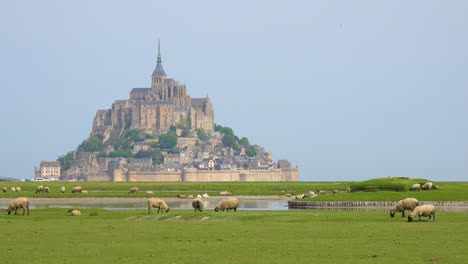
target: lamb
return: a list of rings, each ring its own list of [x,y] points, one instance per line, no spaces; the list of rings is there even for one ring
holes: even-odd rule
[[[2,190],[5,194],[8,190],[6,187],[3,187]]]
[[[20,187],[16,187],[16,192],[20,192],[21,190],[21,188]]]
[[[408,210],[413,211],[415,207],[416,207],[420,204],[419,203],[416,198],[408,198],[398,201],[394,208],[390,210],[390,215],[393,219],[396,212],[402,212],[402,217],[405,217],[405,210]]]
[[[129,194],[132,193],[136,193],[140,190],[139,189],[138,187],[134,187],[130,188]]]
[[[151,212],[151,208],[158,208],[158,214],[161,210],[165,210],[167,212],[169,212],[169,208],[167,204],[166,204],[164,200],[157,198],[150,198],[147,203],[148,205],[148,214],[152,213]]]
[[[422,187],[423,190],[431,190],[433,186],[433,183],[431,182],[426,182]]]
[[[421,184],[413,184],[410,189],[410,191],[417,191],[415,190],[420,191],[421,187]]]
[[[431,218],[432,215],[433,217],[433,221],[435,221],[435,216],[436,210],[434,206],[432,205],[422,205],[415,207],[408,217],[408,222],[411,222],[416,216],[420,219],[418,220],[421,221],[421,216],[427,217],[429,218],[428,222]]]
[[[70,215],[71,216],[80,216],[81,214],[81,212],[79,210],[69,209],[68,212]]]
[[[192,205],[193,209],[194,207],[195,213],[198,209],[201,213],[203,210],[203,200],[202,202],[201,198],[195,198],[194,200],[193,198]]]
[[[44,186],[44,192],[46,193],[50,193],[50,188],[46,186],[45,188]]]
[[[66,190],[64,186],[62,186],[60,190],[61,190],[62,193],[65,193],[65,189]]]
[[[228,212],[231,208],[232,209],[236,212],[237,209],[239,204],[239,200],[238,199],[234,197],[234,198],[223,199],[217,204],[215,208],[215,212],[218,212],[219,210],[223,211],[227,210]]]
[[[11,191],[13,192],[17,192],[16,191],[15,187],[11,187]]]
[[[39,194],[44,192],[44,186],[40,185],[41,186],[37,186],[35,192],[36,194],[40,193]]]
[[[23,214],[22,214],[24,217],[25,211],[27,211],[27,215],[29,215],[29,201],[27,198],[23,197],[19,197],[11,201],[7,210],[9,216],[13,210],[14,212],[15,210],[15,215],[17,215],[17,210],[21,208],[23,209]]]
[[[77,186],[73,187],[71,192],[74,193],[81,193],[82,191],[82,187],[80,186]]]

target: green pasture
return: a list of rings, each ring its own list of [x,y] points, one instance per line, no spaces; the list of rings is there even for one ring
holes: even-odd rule
[[[468,213],[438,212],[435,222],[407,222],[405,218],[390,218],[386,212],[374,211],[319,211],[311,210],[277,211],[259,211],[215,212],[211,210],[198,213],[187,210],[173,210],[168,213],[158,213],[147,214],[146,210],[111,211],[96,209],[82,209],[82,216],[76,217],[67,216],[66,209],[34,209],[29,216],[7,216],[5,212],[0,213],[0,251],[3,263],[231,263],[427,263],[467,263],[468,255]]]
[[[175,197],[180,194],[187,195],[193,195],[207,193],[211,196],[219,195],[220,191],[231,191],[233,195],[250,195],[254,196],[271,195],[301,194],[309,191],[326,190],[329,194],[333,190],[338,190],[339,194],[318,196],[312,199],[319,201],[395,201],[407,197],[414,197],[420,200],[433,201],[468,201],[468,182],[433,182],[441,188],[436,190],[413,192],[409,191],[409,187],[417,180],[407,179],[383,178],[359,183],[341,182],[232,182],[222,183],[218,182],[210,183],[147,183],[143,182],[127,183],[90,182],[0,182],[0,188],[7,187],[8,193],[0,192],[0,198],[6,198],[23,196],[30,197],[50,197],[54,198],[67,197],[147,197],[146,191],[155,191],[155,196],[164,197]],[[404,188],[400,191],[379,190],[361,191],[347,193],[346,188],[360,184],[364,186],[391,186],[404,184]],[[48,194],[35,194],[35,188],[39,185],[49,186],[52,191]],[[71,194],[72,187],[80,185],[89,194]],[[141,192],[134,194],[128,194],[129,189],[134,186],[138,186]],[[21,187],[22,191],[18,194],[10,191],[11,187]],[[60,186],[66,186],[66,191],[63,195],[60,191]]]

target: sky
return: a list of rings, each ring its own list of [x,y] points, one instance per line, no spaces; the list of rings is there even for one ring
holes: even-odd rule
[[[161,40],[163,66],[168,76],[185,84],[191,97],[210,97],[213,103],[216,123],[233,128],[237,136],[244,137],[272,152],[274,160],[287,159],[300,168],[300,181],[356,181],[379,177],[398,176],[429,179],[435,181],[468,181],[468,1],[399,1],[333,1],[88,1],[4,1],[0,10],[0,124],[0,177],[31,179],[34,175],[34,168],[43,160],[52,160],[74,149],[89,136],[96,110],[109,109],[115,100],[129,98],[130,89],[137,87],[150,87],[150,76],[156,64],[157,40]]]

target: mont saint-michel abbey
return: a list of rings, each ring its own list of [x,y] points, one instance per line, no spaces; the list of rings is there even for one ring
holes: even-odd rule
[[[250,143],[246,137],[240,138],[235,135],[232,128],[215,125],[213,105],[209,97],[201,98],[192,98],[188,93],[186,86],[168,77],[162,65],[161,52],[159,42],[156,66],[151,75],[151,88],[132,88],[128,99],[115,101],[110,109],[97,111],[93,121],[92,130],[89,137],[75,150],[59,158],[60,163],[44,161],[36,171],[37,177],[53,178],[44,172],[60,169],[60,179],[68,180],[127,182],[212,182],[235,181],[297,181],[299,177],[299,169],[286,160],[273,161],[273,154],[260,146]]]
[[[161,53],[159,43],[158,48],[157,65],[151,77],[151,88],[135,88],[131,91],[129,100],[118,100],[114,102],[111,109],[98,111],[94,120],[92,133],[109,136],[107,131],[114,131],[118,132],[127,129],[142,129],[151,134],[155,134],[167,132],[171,126],[175,126],[182,120],[187,120],[191,129],[197,129],[201,128],[208,132],[214,130],[214,116],[212,104],[208,96],[205,98],[191,98],[187,91],[186,86],[172,79],[167,77],[162,65]]]

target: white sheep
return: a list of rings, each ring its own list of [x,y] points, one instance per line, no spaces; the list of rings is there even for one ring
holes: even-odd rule
[[[75,186],[73,187],[71,192],[74,193],[81,193],[82,191],[82,187],[80,186]]]
[[[195,198],[194,200],[193,198],[192,205],[193,209],[194,207],[195,213],[198,209],[201,213],[203,210],[203,200],[202,202],[201,198]]]
[[[88,191],[86,190],[82,190],[81,193],[86,194],[88,194]]]
[[[414,209],[410,214],[408,217],[408,222],[410,222],[417,216],[419,219],[420,222],[422,216],[426,217],[430,217],[429,218],[430,221],[432,215],[433,217],[433,221],[435,221],[435,216],[436,210],[434,206],[432,205],[421,205],[414,208]]]
[[[16,187],[16,192],[21,192],[21,188],[20,187]]]
[[[138,187],[131,187],[129,191],[129,195],[131,193],[138,193],[139,189]]]
[[[433,186],[433,183],[431,182],[426,182],[422,187],[423,190],[431,190]]]
[[[46,193],[50,193],[50,188],[46,186],[45,188],[44,186],[44,192]]]
[[[420,191],[421,187],[421,184],[417,183],[418,184],[413,184],[410,189],[410,191]]]
[[[65,193],[66,188],[63,186],[62,185],[61,189],[60,189],[62,193]]]
[[[203,195],[198,194],[197,194],[196,198],[200,198],[201,200],[202,196]]]
[[[148,214],[152,213],[151,212],[151,208],[158,208],[158,214],[161,210],[165,210],[167,212],[169,212],[169,208],[165,201],[161,199],[157,198],[149,198],[147,203],[148,207]]]
[[[15,215],[17,215],[17,210],[22,208],[23,210],[23,216],[25,213],[25,211],[27,211],[27,215],[29,215],[29,201],[27,198],[23,197],[19,197],[11,201],[7,210],[9,216],[13,210],[14,212],[15,210]]]
[[[237,198],[233,197],[234,198],[223,199],[216,205],[215,210],[217,213],[219,210],[224,211],[228,211],[232,209],[236,212],[237,209],[239,205],[239,201]]]
[[[298,194],[300,195],[296,195],[295,199],[302,199],[306,197],[306,195],[304,194]]]
[[[201,197],[206,199],[210,197],[207,193],[205,193],[202,195],[203,196]]]
[[[154,192],[152,191],[146,191],[146,194],[150,195],[154,195]]]
[[[309,191],[308,194],[308,196],[312,198],[317,196],[317,194],[315,192],[311,191]]]
[[[15,187],[11,187],[11,192],[16,192],[16,191]]]
[[[40,185],[41,186],[37,186],[35,190],[35,193],[38,194],[39,192],[39,194],[44,192],[44,186]]]
[[[232,192],[230,191],[222,191],[221,190],[220,195],[224,195],[224,196],[228,195],[232,195]]]
[[[79,210],[69,209],[68,212],[70,215],[71,216],[80,216],[81,214],[81,212]]]
[[[407,198],[397,202],[393,209],[390,210],[390,216],[393,218],[396,212],[402,212],[402,217],[405,217],[405,210],[408,210],[413,211],[415,207],[416,207],[420,204],[419,203],[416,198]]]

